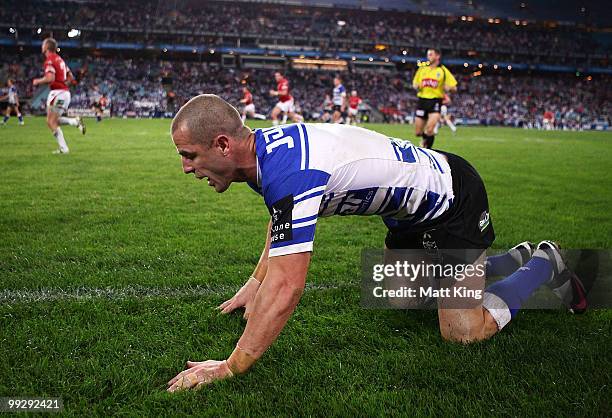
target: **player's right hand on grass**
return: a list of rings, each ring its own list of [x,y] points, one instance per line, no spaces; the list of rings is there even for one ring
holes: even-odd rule
[[[255,297],[260,286],[260,282],[252,276],[249,279],[233,297],[219,305],[217,309],[220,309],[222,314],[226,314],[230,313],[236,309],[244,307],[246,309],[242,318],[247,319],[250,313],[254,302]]]

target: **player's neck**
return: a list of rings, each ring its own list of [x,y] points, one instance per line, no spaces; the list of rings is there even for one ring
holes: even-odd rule
[[[240,162],[236,170],[236,181],[245,181],[256,184],[257,180],[257,161],[256,156],[255,133],[251,132],[246,142],[243,154]]]

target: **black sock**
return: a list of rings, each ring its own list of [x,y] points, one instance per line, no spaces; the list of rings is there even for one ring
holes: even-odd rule
[[[434,142],[435,136],[433,135],[428,135],[424,133],[422,135],[423,140],[422,142],[424,147],[429,149],[432,148]]]

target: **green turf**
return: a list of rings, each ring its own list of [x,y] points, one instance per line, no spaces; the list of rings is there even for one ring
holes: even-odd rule
[[[261,199],[244,185],[234,185],[226,194],[217,195],[205,183],[181,174],[180,162],[170,141],[168,120],[106,120],[100,124],[89,122],[89,133],[83,138],[75,128],[63,128],[72,153],[68,155],[52,155],[55,144],[42,119],[26,118],[26,127],[18,127],[14,120],[0,130],[0,269],[1,291],[32,291],[45,289],[50,295],[110,287],[119,292],[138,289],[122,297],[13,301],[0,304],[0,396],[62,396],[69,415],[176,415],[180,414],[273,416],[278,415],[410,415],[603,416],[611,414],[612,311],[599,310],[575,318],[558,311],[524,311],[499,335],[486,342],[465,347],[441,341],[435,312],[366,311],[359,307],[360,252],[364,248],[380,248],[385,230],[379,218],[350,217],[325,219],[319,222],[309,283],[330,286],[308,290],[280,339],[248,375],[192,393],[165,394],[165,382],[183,368],[185,360],[222,359],[230,353],[244,325],[239,316],[218,316],[213,309],[248,277],[259,256],[268,215]],[[479,170],[487,186],[497,238],[495,248],[506,248],[522,240],[554,239],[571,248],[610,248],[612,233],[612,134],[597,132],[549,132],[461,127],[454,138],[445,130],[436,138],[436,146],[464,156]],[[411,126],[369,125],[391,136],[410,138]],[[179,290],[197,286],[210,290],[197,296]]]

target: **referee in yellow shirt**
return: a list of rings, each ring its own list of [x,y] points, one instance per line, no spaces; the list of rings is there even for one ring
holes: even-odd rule
[[[417,137],[422,137],[421,147],[431,148],[434,142],[434,130],[438,123],[440,118],[440,109],[445,92],[455,92],[457,89],[457,81],[451,73],[445,66],[440,64],[441,52],[436,49],[430,49],[426,52],[429,65],[420,67],[417,71],[413,79],[413,86],[417,91],[418,102],[415,114],[415,131]]]

